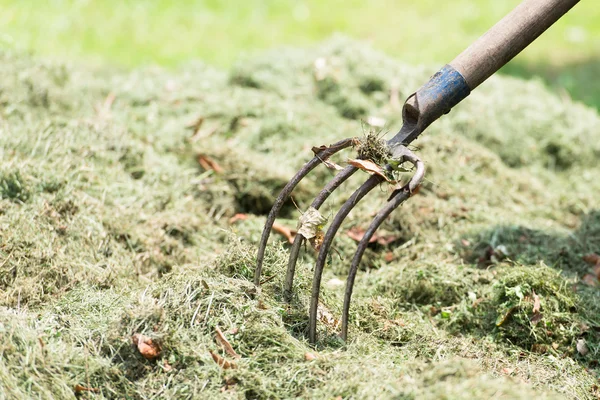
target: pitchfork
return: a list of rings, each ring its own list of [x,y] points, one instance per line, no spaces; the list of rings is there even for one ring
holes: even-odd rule
[[[468,96],[471,92],[532,42],[576,4],[580,0],[525,0],[452,61],[440,70],[416,92],[406,99],[402,112],[403,124],[399,132],[387,142],[390,163],[384,167],[389,171],[394,169],[394,164],[411,163],[415,169],[414,175],[406,185],[394,191],[385,205],[376,215],[360,241],[351,263],[347,278],[342,317],[341,339],[347,340],[349,311],[354,282],[361,259],[371,238],[382,222],[402,203],[411,196],[423,179],[425,171],[423,162],[406,146],[416,139],[428,126],[443,115],[449,113],[452,108]],[[373,174],[350,196],[333,219],[320,245],[313,278],[309,320],[309,341],[314,344],[316,340],[317,312],[322,274],[333,239],[345,218],[361,199],[385,179],[381,175]],[[275,219],[283,204],[291,194],[294,188],[311,170],[337,152],[354,144],[355,138],[342,140],[316,152],[315,157],[304,165],[286,185],[276,199],[266,221],[259,246],[254,281],[255,285],[260,285],[261,273],[267,242]],[[318,210],[331,193],[359,169],[350,164],[336,175],[324,188],[312,202],[311,207]],[[295,266],[305,236],[297,234],[291,249],[283,293],[287,301],[291,301]]]

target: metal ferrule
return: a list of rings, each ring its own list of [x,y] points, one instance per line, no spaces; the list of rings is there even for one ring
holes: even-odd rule
[[[442,69],[435,74],[432,78],[415,93],[408,97],[403,108],[403,126],[399,133],[389,141],[389,145],[393,147],[401,144],[406,145],[415,139],[433,122],[443,115],[448,113],[457,104],[469,95],[471,91],[464,77],[450,65],[445,65]]]

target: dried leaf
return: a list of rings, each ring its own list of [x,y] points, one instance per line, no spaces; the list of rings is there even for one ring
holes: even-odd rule
[[[228,220],[229,225],[230,224],[232,224],[238,221],[243,221],[248,219],[250,217],[246,214],[242,213],[237,213],[232,217]]]
[[[533,293],[533,297],[534,301],[533,312],[534,314],[539,312],[541,307],[541,304],[539,296],[534,292]]]
[[[384,260],[389,263],[389,262],[393,261],[395,257],[394,258],[394,253],[392,251],[388,251],[384,256]]]
[[[371,160],[349,159],[347,163],[369,173],[378,175],[382,177],[387,181],[393,183],[388,177],[383,169],[378,165]]]
[[[319,146],[313,146],[311,149],[315,155],[316,155],[322,151],[328,149],[329,147],[325,145],[321,145]]]
[[[213,359],[221,368],[226,369],[233,369],[237,368],[237,366],[234,362],[226,360],[218,354],[214,352],[209,350],[210,353]]]
[[[343,170],[343,167],[334,162],[333,162],[327,158],[321,158],[321,162],[325,164],[327,168],[335,170]],[[319,146],[313,146],[311,149],[315,155],[315,156],[319,156],[319,153],[330,148],[330,147],[323,145]]]
[[[321,231],[327,222],[327,218],[323,217],[315,207],[311,207],[299,217],[299,221],[297,227],[297,233],[308,239],[314,238]]]
[[[590,264],[594,266],[600,264],[600,255],[599,255],[595,253],[591,253],[583,257],[583,259],[585,262]]]
[[[240,381],[235,377],[226,377],[224,380],[224,385],[221,389],[221,392],[226,392],[233,389],[233,385],[234,387]]]
[[[240,330],[236,327],[235,327],[231,329],[227,332],[227,333],[231,335],[236,335],[239,331]]]
[[[340,323],[340,321],[334,317],[334,315],[321,303],[319,303],[317,309],[317,318],[320,322],[334,330],[337,330]]]
[[[358,242],[360,242],[363,238],[366,232],[366,230],[358,227],[352,227],[351,229],[347,231],[347,235],[352,239]],[[369,243],[373,243],[378,240],[377,239],[378,237],[376,232],[369,240]]]
[[[319,230],[316,235],[316,236],[310,239],[309,238],[309,242],[315,251],[320,251],[324,238],[324,234],[322,230]]]
[[[292,244],[297,233],[297,231],[291,229],[280,224],[276,222],[274,222],[272,227],[273,231],[274,231],[282,235],[287,239],[290,244]]]
[[[325,165],[328,168],[334,170],[340,171],[344,169],[344,168],[337,164],[338,163],[333,162],[330,160],[321,160]]]
[[[241,358],[241,356],[235,352],[235,351],[229,342],[225,337],[223,333],[219,328],[218,326],[215,327],[216,335],[216,341],[222,346],[226,353],[232,357],[237,359]]]
[[[316,359],[318,357],[314,354],[309,352],[306,352],[304,356],[304,359],[307,361],[312,361]]]
[[[134,345],[136,345],[138,350],[143,357],[150,360],[159,357],[161,352],[161,347],[149,337],[138,333],[137,333],[132,336],[132,341]]]
[[[199,153],[197,156],[197,160],[201,167],[206,170],[212,170],[216,172],[217,173],[222,173],[223,171],[222,167],[215,161],[213,159],[206,155]]]
[[[535,312],[530,319],[531,323],[535,325],[541,321],[543,317],[543,315],[539,312]]]
[[[587,274],[582,278],[583,283],[589,286],[595,287],[599,285],[599,280],[597,276],[592,274]]]
[[[502,369],[502,372],[506,375],[511,375],[513,373],[514,369],[508,368],[506,368],[506,367]]]
[[[80,394],[84,392],[88,392],[99,393],[101,389],[86,387],[78,384],[74,386],[74,390],[76,394]]]
[[[386,246],[395,241],[398,240],[397,236],[390,235],[380,236],[376,231],[369,240],[369,243],[377,242],[379,245]],[[358,242],[362,240],[366,231],[363,229],[358,227],[354,227],[347,231],[347,235],[352,239]]]
[[[266,310],[270,308],[261,300],[258,300],[257,307],[262,310]]]

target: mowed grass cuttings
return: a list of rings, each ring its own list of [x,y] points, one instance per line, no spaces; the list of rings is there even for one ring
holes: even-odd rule
[[[417,194],[385,221],[366,253],[354,290],[349,342],[343,343],[337,336],[347,268],[357,243],[351,238],[366,227],[392,190],[383,184],[357,206],[340,230],[324,274],[317,346],[310,346],[306,338],[308,301],[316,252],[309,246],[302,250],[291,304],[284,304],[282,292],[289,243],[275,232],[268,246],[262,287],[252,285],[256,248],[267,213],[277,193],[298,168],[312,156],[311,147],[372,133],[388,138],[400,125],[399,101],[430,76],[433,70],[408,66],[359,43],[338,37],[308,49],[284,48],[242,60],[225,72],[197,63],[170,70],[144,68],[125,73],[105,68],[85,69],[6,51],[1,53],[0,144],[0,398],[338,398],[592,398],[598,395],[599,315],[600,291],[583,256],[600,252],[600,212],[598,208],[598,112],[548,91],[541,82],[495,77],[427,131],[412,147],[427,164],[427,181]],[[294,202],[285,203],[279,223],[290,229],[333,173],[321,165],[294,191]],[[359,172],[328,199],[320,211],[329,219],[367,175]],[[343,166],[351,150],[332,160]],[[383,127],[371,127],[368,121],[384,121]]]
[[[76,0],[35,1],[29,0],[0,0],[0,27],[0,46],[22,49],[48,57],[130,67],[152,64],[176,66],[195,58],[227,68],[242,54],[283,45],[308,45],[325,39],[337,32],[362,40],[369,40],[377,48],[396,58],[412,64],[427,64],[440,67],[451,60],[515,7],[521,1],[463,0],[450,2],[391,0],[352,1],[330,0],[276,1],[250,0],[243,3],[205,0],[156,0],[98,1]],[[596,84],[600,54],[600,9],[593,1],[582,1],[505,68],[502,72],[523,77],[541,76],[548,84],[590,105],[600,108],[600,87]]]

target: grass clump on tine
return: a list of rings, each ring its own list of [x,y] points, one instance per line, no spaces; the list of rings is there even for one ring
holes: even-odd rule
[[[381,132],[376,132],[371,129],[361,138],[356,139],[355,148],[359,159],[370,160],[381,166],[385,165],[387,160],[389,157],[389,149]]]

